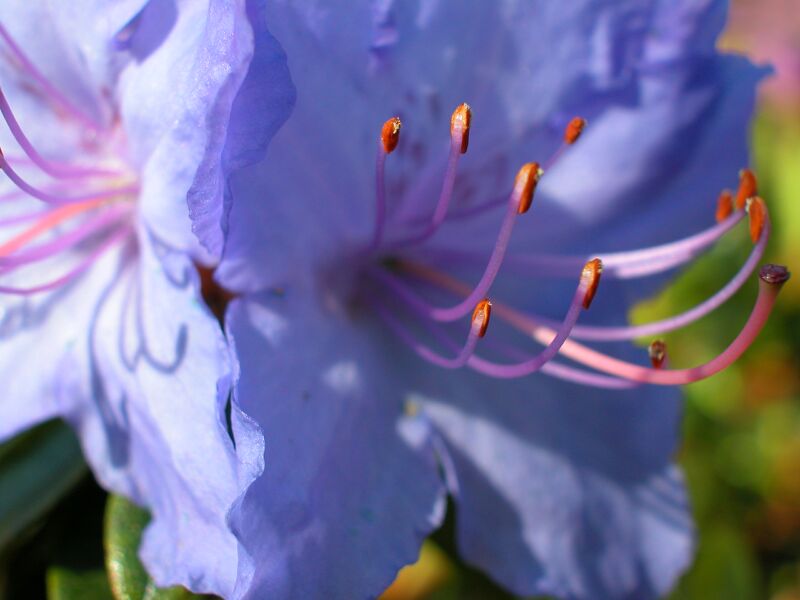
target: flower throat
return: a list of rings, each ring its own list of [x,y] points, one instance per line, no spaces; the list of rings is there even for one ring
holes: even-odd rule
[[[50,160],[42,156],[22,129],[4,93],[0,87],[0,111],[7,127],[19,147],[21,154],[6,154],[0,148],[0,169],[16,188],[0,196],[4,211],[0,221],[0,294],[26,296],[57,289],[74,280],[110,249],[132,239],[134,202],[139,190],[135,177],[122,167],[110,168]],[[57,117],[113,147],[115,140],[114,129],[99,124],[66,97],[35,65],[0,23],[0,48],[30,89],[54,110]],[[66,271],[54,278],[31,285],[21,286],[7,284],[3,280],[25,269],[36,268],[52,258],[68,257],[70,265]],[[93,149],[86,147],[87,164],[97,163],[98,159]],[[41,208],[30,211],[31,199],[39,203]],[[36,178],[36,185],[27,179],[32,175]],[[47,241],[34,245],[40,238]]]

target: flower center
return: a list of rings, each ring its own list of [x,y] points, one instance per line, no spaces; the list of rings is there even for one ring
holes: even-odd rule
[[[509,245],[517,221],[531,209],[538,181],[569,147],[577,143],[587,123],[577,116],[565,126],[562,146],[542,166],[537,162],[526,162],[519,170],[506,200],[489,199],[467,209],[451,210],[451,206],[459,159],[468,149],[472,112],[465,103],[453,111],[450,126],[451,144],[440,195],[430,217],[397,223],[390,222],[385,180],[386,161],[400,143],[402,124],[396,116],[383,123],[379,137],[375,170],[375,216],[373,233],[360,258],[369,257],[358,297],[374,311],[392,333],[423,359],[442,368],[468,368],[495,378],[517,378],[539,371],[577,383],[601,387],[625,388],[647,383],[670,385],[696,381],[716,373],[741,355],[759,332],[788,273],[783,267],[768,266],[761,270],[759,294],[754,311],[733,343],[714,360],[693,369],[668,370],[667,348],[662,340],[654,340],[648,352],[651,367],[624,362],[575,341],[611,342],[661,334],[682,327],[712,312],[732,295],[749,279],[764,253],[771,228],[765,202],[758,195],[755,175],[748,169],[742,170],[736,196],[724,190],[718,202],[715,224],[694,235],[662,245],[621,252],[581,256],[513,252]],[[590,307],[601,278],[625,280],[659,274],[691,262],[747,217],[754,250],[739,272],[714,297],[678,315],[638,326],[618,325],[578,326],[579,315]],[[516,309],[504,300],[489,297],[501,274],[519,277],[577,277],[578,284],[561,322]],[[481,218],[494,211],[505,209],[495,242],[486,254],[441,246],[419,248],[436,235],[446,220]],[[485,336],[491,315],[507,333],[523,333],[522,342],[506,343],[512,335]],[[459,345],[448,329],[469,318],[466,340]],[[474,276],[475,284],[466,284],[453,276],[454,272],[474,269],[484,269]],[[545,347],[534,354],[523,347],[533,340]],[[582,366],[573,366],[553,359],[560,355]],[[768,275],[780,271],[781,278]]]
[[[118,156],[122,141],[117,129],[100,126],[75,105],[38,69],[4,27],[0,23],[0,44],[29,87],[69,123],[94,135],[93,143],[79,144],[69,162],[50,160],[40,153],[25,133],[4,93],[0,87],[0,112],[20,151],[12,153],[0,149],[0,169],[16,188],[0,196],[3,216],[0,220],[0,294],[27,295],[56,289],[75,279],[108,250],[130,239],[133,232],[135,203],[138,193],[137,178]],[[55,278],[37,281],[37,266],[57,258],[62,273]],[[24,279],[25,286],[15,284]]]

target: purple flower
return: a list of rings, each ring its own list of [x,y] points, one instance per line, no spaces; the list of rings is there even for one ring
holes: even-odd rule
[[[759,72],[744,59],[717,54],[714,43],[725,18],[725,2],[488,2],[272,1],[266,11],[270,29],[285,49],[298,98],[292,115],[274,137],[264,162],[233,175],[229,235],[217,280],[241,295],[227,308],[226,325],[236,364],[232,426],[240,459],[262,472],[229,517],[242,546],[235,598],[362,598],[380,593],[401,566],[415,560],[422,539],[441,523],[447,493],[453,496],[460,555],[517,594],[547,593],[567,598],[652,598],[667,591],[691,557],[692,536],[682,479],[671,461],[680,414],[677,389],[637,385],[638,381],[678,382],[694,375],[667,370],[661,346],[653,345],[654,370],[588,355],[573,339],[623,341],[643,333],[623,325],[630,302],[654,287],[631,279],[684,264],[747,216],[723,195],[721,222],[714,224],[715,196],[747,161],[745,134]],[[769,225],[763,205],[756,201],[753,257],[725,291],[693,313],[655,326],[660,332],[705,313],[748,277],[763,251]],[[574,325],[598,274],[598,263],[583,264],[600,251],[606,267],[593,307]],[[565,127],[576,114],[589,122],[576,144],[563,143]],[[596,348],[642,363],[630,343]],[[488,295],[494,303],[492,322],[483,340],[489,310],[478,302]],[[598,371],[551,357],[560,350]],[[747,173],[742,188],[743,201],[756,191]],[[550,347],[539,355],[531,335]],[[656,250],[620,253],[643,245]],[[755,311],[762,316],[771,292]]]
[[[213,263],[221,253],[226,214],[225,189],[227,174],[263,153],[264,142],[285,116],[292,103],[283,54],[264,29],[258,4],[237,0],[185,2],[150,0],[49,2],[44,0],[4,0],[0,9],[0,136],[2,179],[0,194],[0,359],[4,386],[0,409],[0,440],[40,421],[60,415],[75,427],[96,477],[108,489],[132,498],[152,511],[153,522],[146,532],[141,555],[159,584],[183,583],[197,590],[230,595],[235,582],[237,542],[225,523],[226,513],[252,479],[251,469],[238,458],[226,425],[225,406],[230,387],[231,368],[222,330],[201,299],[195,262]],[[247,116],[248,134],[243,133],[243,115],[255,101],[264,108],[263,114]]]

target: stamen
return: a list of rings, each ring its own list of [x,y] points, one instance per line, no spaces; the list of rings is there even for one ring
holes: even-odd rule
[[[367,250],[374,250],[378,248],[382,240],[385,228],[386,218],[386,209],[385,161],[388,155],[394,151],[399,142],[402,123],[398,117],[393,117],[385,122],[381,130],[380,141],[376,158],[376,204],[375,221],[372,240]]]
[[[755,174],[749,169],[745,168],[740,171],[740,181],[736,196],[735,205],[737,210],[740,210],[744,208],[747,200],[758,194],[757,185],[757,180]]]
[[[482,338],[485,336],[489,323],[491,315],[491,303],[488,299],[484,299],[477,304],[473,312],[471,322],[472,320],[473,327],[478,327],[477,335]]]
[[[448,369],[455,369],[465,366],[473,355],[478,342],[484,335],[488,326],[490,310],[488,301],[483,301],[476,307],[475,312],[467,339],[463,346],[455,357],[451,358],[444,357],[423,344],[415,340],[408,330],[379,302],[372,299],[371,303],[379,316],[400,339],[421,357],[437,366]]]
[[[641,384],[637,382],[632,382],[628,380],[590,372],[568,366],[552,360],[541,367],[540,372],[547,375],[573,383],[586,386],[608,389],[632,389],[640,386]]]
[[[598,288],[601,274],[603,269],[603,265],[600,259],[596,258],[586,263],[582,272],[582,277],[586,282],[586,292],[582,302],[584,309],[589,309]]]
[[[395,149],[399,141],[402,123],[399,117],[393,117],[385,122],[381,131],[381,141],[385,154],[391,154]]]
[[[41,156],[24,133],[15,116],[1,88],[0,89],[0,111],[5,119],[11,133],[19,145],[31,161],[49,175],[56,178],[80,178],[92,176],[110,176],[119,175],[118,172],[102,169],[90,168],[61,164],[50,161]]]
[[[450,123],[451,138],[459,141],[460,154],[465,154],[468,148],[472,114],[470,105],[463,103],[455,109],[451,116],[451,125]]]
[[[753,243],[757,243],[761,236],[765,225],[766,217],[766,208],[762,199],[758,196],[750,198],[747,202],[746,209],[749,216],[749,230],[751,239]]]
[[[577,141],[586,125],[586,120],[580,117],[574,117],[569,123],[565,129],[564,134],[564,141],[548,160],[545,161],[544,165],[541,169],[542,173],[549,170],[557,161],[568,147]],[[480,214],[497,207],[503,204],[505,197],[501,195],[497,197],[472,206],[460,209],[453,212],[450,217],[452,219],[465,219]]]
[[[662,340],[654,340],[648,348],[648,354],[654,369],[659,369],[663,367],[667,358],[667,348],[666,343]]]
[[[721,289],[715,294],[703,302],[677,315],[657,321],[638,325],[620,326],[601,326],[577,325],[572,332],[572,338],[604,342],[625,340],[665,333],[685,326],[709,314],[721,306],[738,291],[751,276],[764,254],[769,237],[770,225],[763,200],[760,205],[763,210],[763,229],[748,258],[734,277]],[[533,319],[541,324],[554,327],[555,323],[545,318],[533,315]]]
[[[15,252],[29,243],[41,235],[51,230],[56,226],[65,221],[77,215],[87,211],[100,205],[104,201],[98,200],[84,202],[66,205],[57,208],[46,212],[41,216],[43,217],[31,226],[0,245],[0,257],[5,257]]]
[[[68,283],[86,270],[105,252],[115,244],[125,240],[131,235],[132,231],[130,227],[126,226],[120,228],[115,235],[111,236],[90,253],[75,267],[65,274],[50,282],[27,288],[0,286],[0,294],[23,295],[30,295],[55,289]]]
[[[688,262],[719,240],[744,218],[744,212],[737,212],[706,230],[677,241],[638,250],[601,254],[605,276],[616,279],[625,279],[636,278],[663,272]],[[531,255],[513,254],[505,258],[503,266],[511,271],[527,275],[533,272],[559,277],[569,276],[585,262],[587,257],[540,254]],[[426,253],[440,260],[471,263],[481,258],[478,254],[468,251],[456,251],[434,248],[426,249]]]
[[[587,264],[566,315],[554,338],[550,342],[539,354],[525,361],[515,364],[499,364],[474,356],[470,358],[467,364],[475,370],[484,374],[500,378],[516,378],[526,376],[538,371],[556,355],[566,341],[580,314],[585,305],[585,299],[590,288],[597,285],[598,278],[594,275],[596,269]]]
[[[553,377],[581,385],[610,389],[628,389],[639,387],[640,383],[628,381],[628,380],[582,370],[552,360],[541,366],[540,372]],[[441,343],[449,348],[454,352],[459,352],[459,346],[443,331],[439,325],[431,321],[425,320],[424,324],[427,330]],[[528,359],[525,353],[514,347],[492,339],[487,339],[483,344],[498,350],[511,358],[522,360]],[[403,341],[408,344],[409,338]]]
[[[105,198],[106,199],[123,195],[136,193],[139,188],[135,185],[121,186],[115,189],[107,189],[69,197],[51,194],[35,187],[25,181],[9,164],[6,160],[0,148],[0,170],[4,171],[8,177],[16,186],[29,195],[49,204],[65,204]]]
[[[3,25],[0,22],[0,36],[4,41],[21,68],[35,81],[49,97],[86,126],[93,130],[97,130],[103,128],[84,112],[78,108],[51,83],[48,79],[30,60]]]
[[[769,219],[765,209],[764,214],[764,229],[749,258],[734,278],[719,292],[701,304],[679,315],[656,322],[634,326],[613,327],[597,326],[575,326],[571,334],[572,338],[600,341],[618,341],[667,332],[684,326],[708,314],[717,308],[741,288],[763,256],[769,236]],[[496,304],[495,309],[499,317],[524,332],[529,333],[543,344],[548,344],[556,334],[554,330],[559,324],[542,317],[525,315],[501,304]],[[467,295],[469,287],[449,276],[419,264],[406,261],[398,263],[404,271],[459,295]],[[591,365],[603,355],[576,342],[568,341],[564,347],[564,351],[573,350],[567,354],[571,358]],[[761,206],[765,208],[762,200]]]
[[[418,244],[432,237],[444,221],[446,217],[451,199],[455,182],[458,162],[461,154],[465,153],[468,145],[469,131],[471,124],[471,108],[464,102],[456,108],[451,117],[451,139],[450,150],[443,183],[439,198],[432,217],[426,228],[420,233],[394,243],[389,246],[393,250]]]
[[[573,145],[580,137],[586,125],[586,120],[577,116],[572,118],[565,128],[563,138],[563,142],[553,154],[545,163],[544,170],[549,170],[559,159],[569,146]]]
[[[782,285],[789,279],[790,274],[785,267],[776,265],[765,265],[761,270],[759,278],[759,292],[755,306],[748,320],[734,341],[719,356],[704,364],[693,368],[676,370],[660,369],[650,369],[596,353],[594,360],[588,361],[580,360],[590,366],[604,372],[634,381],[663,385],[683,385],[707,378],[726,368],[736,361],[755,340],[766,322]]]
[[[695,368],[678,370],[650,369],[611,357],[568,339],[562,346],[561,352],[566,356],[576,361],[606,373],[637,382],[664,385],[681,385],[707,378],[732,364],[756,338],[765,324],[781,286],[790,276],[785,267],[773,265],[767,265],[760,271],[759,294],[753,311],[743,329],[731,345],[719,356],[705,364]],[[499,317],[523,331],[529,331],[533,337],[543,343],[554,340],[558,333],[550,329],[541,327],[519,312],[501,305],[496,305],[495,310]]]
[[[571,145],[577,141],[582,133],[586,125],[585,119],[578,117],[574,117],[568,124],[565,130],[564,137],[565,143]]]
[[[8,255],[0,252],[0,272],[7,273],[12,270],[48,258],[77,245],[96,234],[106,229],[111,225],[121,225],[123,217],[130,213],[130,206],[121,205],[102,212],[96,217],[87,221],[69,232],[51,241],[24,252]]]
[[[12,226],[31,221],[36,220],[49,213],[52,209],[47,209],[24,213],[0,219],[0,227]],[[0,198],[1,203],[5,198]],[[21,196],[23,192],[19,192]]]
[[[721,192],[718,198],[718,201],[716,213],[716,220],[718,223],[723,221],[728,218],[733,211],[733,199],[732,192],[726,189]]]
[[[556,335],[547,347],[534,357],[515,364],[497,364],[470,354],[465,361],[472,369],[484,374],[505,379],[525,376],[540,370],[555,356],[568,337],[580,315],[587,289],[591,284],[591,276],[582,275],[564,320]],[[391,317],[387,318],[386,309],[376,304],[376,309],[399,337],[419,354],[430,361],[442,365],[444,361],[456,359],[444,359],[435,354],[431,356],[430,351],[413,340],[408,332],[396,322],[390,323]],[[392,289],[399,292],[398,297],[407,302],[411,308],[419,312],[419,303],[409,301],[415,294],[398,282]],[[479,333],[478,323],[482,324],[488,322],[488,318],[483,320],[473,319],[470,335]],[[436,324],[422,318],[423,325],[435,334],[438,330]],[[461,351],[458,358],[464,359],[465,352]],[[470,350],[474,351],[475,344],[471,344]],[[469,338],[465,348],[466,349],[469,343]]]
[[[526,195],[532,193],[531,185],[532,175],[536,173],[537,169],[530,167],[536,163],[529,163],[521,168],[516,180],[514,190],[509,198],[508,207],[496,242],[482,276],[478,283],[469,295],[461,302],[451,307],[445,308],[433,307],[421,299],[416,300],[419,310],[428,318],[438,321],[454,321],[466,315],[479,300],[485,297],[499,272],[507,249],[516,219],[520,213],[520,208],[526,199]],[[393,277],[389,274],[379,270],[374,274],[389,285],[393,285]]]
[[[519,171],[515,179],[514,189],[518,191],[519,198],[517,214],[524,214],[530,209],[537,184],[544,172],[536,162],[532,162],[524,165]]]

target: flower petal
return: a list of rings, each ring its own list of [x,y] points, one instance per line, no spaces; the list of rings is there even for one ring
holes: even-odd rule
[[[229,174],[262,158],[272,137],[288,116],[294,106],[295,91],[290,79],[283,50],[267,29],[261,0],[248,0],[247,13],[254,30],[254,53],[246,75],[231,106],[217,111],[217,126],[211,130],[216,135],[192,185],[188,196],[194,230],[208,251],[219,257],[223,246],[222,233],[227,230],[227,220],[230,201],[227,181]],[[224,195],[225,202],[208,202]]]
[[[72,414],[88,395],[89,351],[89,326],[103,290],[109,281],[113,280],[118,268],[119,254],[112,252],[103,257],[79,280],[52,293],[25,297],[0,294],[0,373],[4,382],[4,393],[0,405],[0,439],[6,439],[33,425],[50,418]],[[36,275],[35,283],[40,283],[63,273],[71,266],[67,256],[53,264],[47,263]],[[4,278],[4,284],[24,286],[34,284],[27,275],[28,280],[18,277],[12,279]]]
[[[97,376],[102,380],[76,420],[92,467],[103,485],[123,493],[150,510],[154,520],[145,533],[141,554],[150,574],[160,586],[182,584],[197,592],[230,595],[235,581],[238,545],[226,522],[227,512],[255,475],[237,460],[233,442],[227,430],[225,411],[231,375],[223,332],[200,298],[198,276],[188,258],[157,243],[143,233],[138,267],[124,271],[106,298],[97,322],[93,350]],[[108,440],[126,441],[116,456],[106,448]],[[123,470],[127,486],[118,489],[116,468]]]
[[[106,71],[104,78],[89,71],[89,64],[111,63],[112,48],[99,48],[106,41],[110,46],[112,33],[103,39],[97,30],[124,24],[126,18],[137,10],[144,0],[124,0],[97,13],[86,14],[86,2],[71,3],[51,3],[44,0],[6,0],[0,7],[0,23],[35,70],[44,77],[51,89],[46,89],[17,57],[5,39],[0,40],[0,74],[4,91],[26,133],[40,149],[53,156],[66,156],[75,143],[65,143],[65,129],[75,138],[77,134],[65,118],[78,115],[78,123],[84,128],[103,128],[113,117],[101,90],[108,90],[112,83]],[[93,48],[92,54],[87,54],[89,45]],[[58,99],[51,94],[54,89]]]
[[[142,6],[146,0],[123,0],[119,2],[108,0],[82,0],[78,2],[47,2],[43,0],[6,0],[0,9],[0,22],[33,65],[70,104],[96,125],[103,126],[112,118],[101,92],[101,88],[107,88],[114,82],[109,79],[113,36]],[[8,82],[25,76],[26,72],[13,57],[13,53],[6,53],[0,63],[4,87]],[[43,91],[38,84],[32,87],[38,92]],[[8,48],[4,39],[0,47]]]
[[[114,82],[118,68],[122,65],[119,51],[121,47],[120,39],[127,34],[126,27],[131,26],[145,5],[154,5],[160,0],[77,0],[69,2],[47,3],[51,15],[51,19],[65,35],[76,47],[80,55],[82,68],[88,71],[87,77],[93,84],[95,90],[100,91]],[[26,50],[29,43],[26,38]]]
[[[231,380],[227,346],[218,323],[203,304],[194,267],[187,257],[174,253],[142,236],[140,257],[131,253],[131,247],[104,255],[82,278],[52,294],[33,296],[14,303],[5,295],[0,348],[0,364],[5,372],[6,390],[0,406],[0,439],[48,418],[62,415],[79,433],[85,456],[100,483],[108,489],[125,495],[152,511],[153,521],[145,535],[142,554],[151,575],[162,585],[181,583],[196,591],[229,595],[236,579],[238,544],[226,523],[226,513],[262,467],[238,460],[226,423],[225,411]],[[259,434],[256,426],[235,415],[237,432],[243,439]],[[56,265],[54,272],[63,272],[64,264]]]
[[[454,490],[458,539],[461,555],[519,595],[550,594],[565,598],[593,600],[662,597],[691,558],[692,531],[682,479],[670,462],[675,443],[680,404],[677,390],[656,391],[608,392],[580,388],[541,377],[513,382],[500,382],[473,375],[454,379],[449,399],[422,397],[419,404],[445,440]]]
[[[215,260],[222,251],[225,212],[223,194],[228,171],[254,159],[263,152],[269,137],[291,107],[291,86],[283,62],[282,51],[262,25],[257,2],[240,0],[211,0],[170,6],[157,2],[143,12],[136,35],[158,26],[166,19],[174,21],[168,35],[140,60],[132,62],[124,71],[120,80],[122,115],[133,159],[143,170],[141,205],[144,217],[157,234],[174,245],[203,254],[195,245],[195,234],[208,252],[207,260]],[[250,123],[257,121],[250,139],[245,140],[241,132],[243,115],[231,117],[232,111],[252,111],[252,103],[264,101],[260,114],[246,116]],[[256,44],[256,61],[248,72]],[[241,89],[243,96],[236,100]]]
[[[235,390],[235,401],[263,427],[267,462],[262,476],[252,485],[230,520],[252,560],[242,565],[236,597],[257,598],[355,598],[376,595],[391,582],[399,568],[416,559],[422,539],[440,522],[444,505],[444,494],[430,447],[423,441],[413,445],[398,428],[403,408],[402,382],[395,379],[391,364],[382,364],[374,347],[348,324],[349,316],[330,314],[331,307],[318,304],[308,289],[298,286],[235,301],[228,310],[227,326],[241,369]]]

